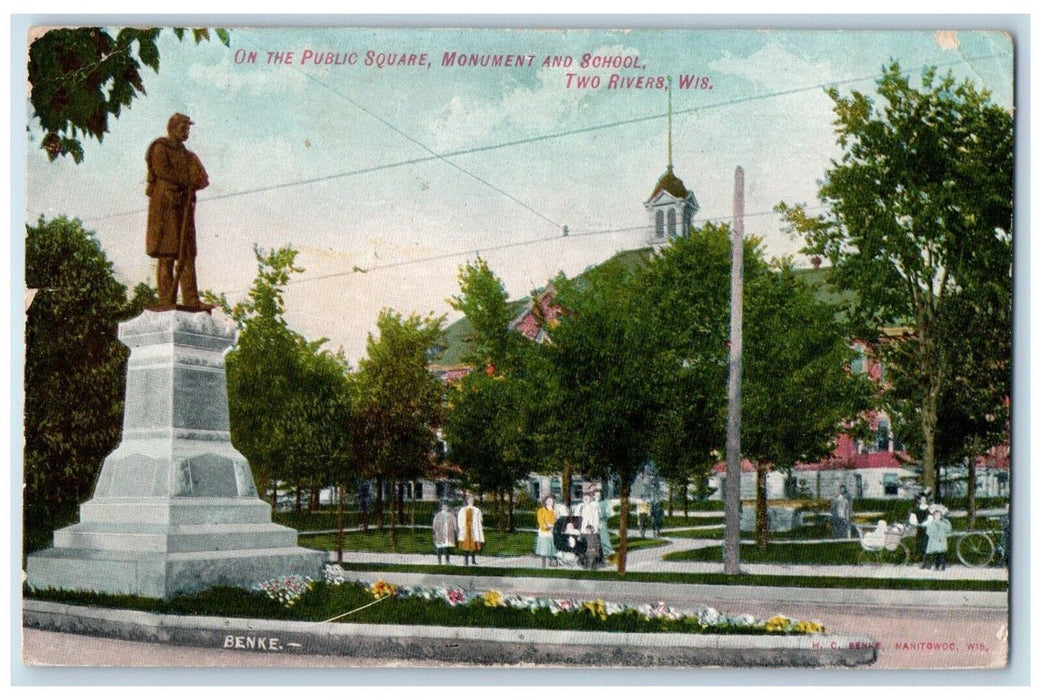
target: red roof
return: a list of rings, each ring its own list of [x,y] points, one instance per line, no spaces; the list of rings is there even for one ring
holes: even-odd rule
[[[660,193],[664,191],[679,199],[685,199],[689,193],[681,179],[674,174],[671,167],[661,176],[648,200],[653,200]]]

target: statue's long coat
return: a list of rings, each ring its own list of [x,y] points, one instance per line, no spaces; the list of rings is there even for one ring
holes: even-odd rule
[[[185,206],[194,207],[194,191],[208,187],[208,176],[199,159],[181,143],[168,137],[161,137],[149,146],[146,156],[148,171],[148,185],[146,190],[149,200],[146,242],[146,253],[152,257],[177,257],[181,228],[184,223]],[[194,215],[194,210],[188,212],[188,217],[185,227],[185,253],[191,258],[197,254]]]

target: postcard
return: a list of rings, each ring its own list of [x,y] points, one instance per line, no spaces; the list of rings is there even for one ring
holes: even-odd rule
[[[705,668],[1004,669],[1008,663],[1012,556],[1012,325],[1016,43],[1009,33],[979,29],[193,27],[33,26],[28,34],[25,167],[24,360],[22,657],[27,666]]]

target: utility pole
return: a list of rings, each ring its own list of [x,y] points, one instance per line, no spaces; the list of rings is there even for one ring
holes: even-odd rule
[[[739,165],[735,170],[733,207],[734,211],[732,249],[730,330],[726,473],[724,492],[725,513],[724,532],[724,574],[740,574],[740,516],[741,512],[740,483],[742,468],[740,445],[741,406],[742,345],[743,269],[744,172]]]

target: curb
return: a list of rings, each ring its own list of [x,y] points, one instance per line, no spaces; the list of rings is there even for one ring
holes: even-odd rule
[[[847,667],[872,664],[878,656],[874,640],[861,635],[697,635],[662,633],[631,633],[326,623],[165,615],[144,612],[84,607],[44,601],[23,600],[23,624],[29,628],[164,644],[254,651],[260,654],[298,654],[421,661],[432,660],[458,664],[623,667]]]

